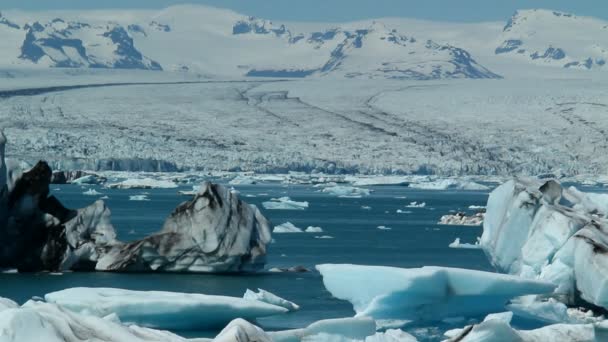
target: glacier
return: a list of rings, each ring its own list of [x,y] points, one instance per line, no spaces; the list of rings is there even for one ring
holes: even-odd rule
[[[439,321],[446,318],[459,317],[473,317],[503,311],[508,301],[518,296],[550,293],[556,288],[552,283],[524,279],[519,277],[471,270],[425,266],[421,268],[406,269],[393,267],[325,264],[316,266],[323,277],[323,283],[334,297],[351,302],[356,313],[356,317],[372,317],[377,320],[408,321]]]
[[[205,329],[222,327],[237,317],[252,320],[256,318],[281,314],[288,312],[286,308],[261,301],[245,298],[156,291],[136,291],[111,288],[71,288],[46,294],[44,298],[49,303],[53,303],[75,312],[102,318],[114,313],[121,322],[152,328],[184,330]]]

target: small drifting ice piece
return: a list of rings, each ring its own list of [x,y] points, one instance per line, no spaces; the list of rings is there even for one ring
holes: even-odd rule
[[[93,185],[102,184],[105,180],[104,178],[100,178],[99,176],[90,174],[92,175],[86,175],[79,178],[75,179],[70,182],[71,184],[84,185]]]
[[[303,233],[302,229],[297,227],[291,223],[287,222],[280,225],[274,227],[273,232],[274,233]]]
[[[243,176],[238,176],[228,182],[229,185],[253,185],[257,183],[255,179],[251,177]]]
[[[465,243],[461,243],[460,238],[456,238],[453,242],[449,244],[449,248],[471,249],[481,249],[481,247],[478,242],[474,244]]]
[[[282,307],[263,302],[234,297],[155,291],[135,291],[111,288],[72,288],[45,295],[45,300],[50,303],[55,303],[75,312],[87,314],[99,317],[104,317],[113,313],[117,315],[121,322],[134,324],[147,327],[165,329],[200,329],[221,327],[236,318],[252,319],[285,313],[289,310]]]
[[[443,215],[438,223],[438,224],[443,225],[453,225],[474,226],[478,226],[483,225],[484,213],[478,213],[471,215],[467,215],[461,212],[457,212],[459,213],[453,214]]]
[[[150,200],[147,195],[143,194],[141,195],[133,195],[129,196],[129,200],[132,201],[150,201]]]
[[[408,208],[424,208],[426,205],[426,203],[424,202],[419,203],[415,201],[411,202],[410,203],[410,204],[405,207]]]
[[[409,187],[418,189],[427,190],[487,190],[490,188],[481,184],[466,180],[446,179],[442,180],[432,181],[428,182],[410,183]]]
[[[555,285],[548,283],[523,279],[519,277],[479,271],[452,268],[430,267],[407,269],[392,267],[326,264],[316,266],[322,276],[325,287],[337,298],[350,301],[357,313],[356,317],[367,316],[380,320],[435,321],[453,317],[469,317],[482,316],[489,313],[503,311],[508,301],[512,298],[530,294],[544,294],[553,292]]]
[[[94,189],[90,189],[82,193],[84,194],[82,195],[93,196],[103,195],[103,194],[99,192]]]
[[[488,315],[482,323],[472,326],[468,326],[463,329],[456,329],[446,332],[445,336],[449,338],[448,342],[454,341],[463,342],[492,342],[496,341],[507,342],[529,342],[562,341],[593,342],[605,341],[608,337],[608,324],[604,323],[594,324],[555,324],[532,330],[517,330],[511,327],[510,323],[513,315],[510,311],[498,314]]]
[[[349,186],[330,186],[332,187],[327,187],[322,190],[322,192],[327,193],[331,195],[340,197],[345,198],[360,198],[364,196],[370,196],[370,190],[368,189]]]
[[[305,229],[305,232],[310,233],[320,233],[324,232],[322,228],[320,227],[312,226],[310,226]]]
[[[150,178],[144,178],[140,179],[128,179],[124,181],[117,183],[110,184],[106,185],[107,188],[116,189],[162,189],[177,188],[178,186],[175,182],[171,181],[163,180],[158,180]]]
[[[377,226],[377,229],[384,230],[390,230],[393,228],[382,225],[379,225],[381,226]]]
[[[289,197],[282,197],[280,198],[274,198],[268,201],[262,203],[264,208],[270,210],[304,210],[309,207],[309,203],[305,201],[303,202],[292,201]]]
[[[291,312],[299,310],[300,307],[296,304],[290,301],[284,299],[262,289],[258,289],[257,293],[251,290],[247,289],[243,297],[245,299],[258,301],[278,306],[282,307],[286,309]]]

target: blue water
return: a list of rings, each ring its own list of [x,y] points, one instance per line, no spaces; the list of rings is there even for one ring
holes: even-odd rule
[[[469,205],[485,205],[489,193],[473,191],[421,191],[399,186],[374,186],[371,196],[360,198],[340,198],[321,192],[313,186],[266,184],[258,185],[236,186],[244,200],[257,205],[275,225],[289,221],[299,227],[321,226],[325,233],[274,234],[275,243],[269,245],[268,268],[301,265],[314,270],[314,265],[324,263],[348,263],[405,267],[418,267],[426,265],[448,266],[493,271],[481,250],[449,249],[447,245],[459,236],[463,242],[474,242],[481,233],[481,227],[441,226],[436,224],[440,217],[451,210],[466,211]],[[236,296],[242,296],[246,289],[262,288],[299,304],[302,310],[284,316],[261,319],[257,322],[265,329],[272,330],[302,327],[321,319],[353,316],[354,312],[349,303],[335,299],[324,289],[320,275],[315,272],[303,273],[270,273],[246,275],[159,274],[67,273],[60,275],[42,274],[0,274],[0,296],[23,302],[32,297],[69,287],[83,286],[94,287],[115,287],[139,290],[160,290]],[[174,207],[189,198],[177,194],[177,190],[190,190],[190,188],[145,190],[113,190],[92,187],[110,198],[105,200],[112,212],[112,221],[121,240],[139,239],[160,229],[165,218]],[[101,196],[86,196],[82,194],[87,188],[74,185],[52,186],[52,191],[66,206],[74,208],[84,207]],[[288,196],[297,201],[307,201],[311,204],[307,210],[264,210],[261,203],[271,198]],[[213,336],[217,331],[179,332],[185,336]],[[128,196],[147,193],[151,201],[130,201]],[[411,201],[426,202],[426,208],[405,208]],[[390,226],[393,230],[378,230],[379,225]],[[334,239],[316,239],[321,235],[330,235]],[[395,213],[397,209],[413,212],[408,214]],[[370,206],[370,211],[361,206]],[[430,335],[439,333],[431,331]]]

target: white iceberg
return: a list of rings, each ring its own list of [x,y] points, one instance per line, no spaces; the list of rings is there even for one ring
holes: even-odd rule
[[[83,195],[92,196],[96,196],[103,195],[103,194],[99,192],[94,189],[90,189],[84,192],[83,191]]]
[[[555,324],[532,330],[517,330],[511,327],[510,323],[513,315],[510,311],[500,314],[488,315],[482,323],[460,329],[450,330],[445,334],[449,341],[470,342],[536,342],[561,341],[594,342],[605,341],[608,337],[608,324],[604,323],[594,324]]]
[[[354,186],[367,186],[390,185],[408,185],[411,177],[403,176],[369,176],[365,177],[361,176],[350,176],[345,178],[345,181],[349,182]]]
[[[114,314],[123,322],[153,328],[184,330],[214,328],[221,327],[236,318],[252,319],[285,313],[289,310],[282,307],[254,300],[249,300],[237,297],[217,296],[198,294],[157,291],[135,291],[112,288],[86,288],[82,287],[68,289],[50,293],[43,298],[49,303],[54,303],[78,313],[102,317]]]
[[[243,176],[237,176],[228,182],[229,185],[252,185],[257,183],[255,179],[251,177]]]
[[[331,195],[340,197],[345,198],[360,198],[364,196],[370,196],[370,189],[361,188],[350,186],[332,186],[330,187],[325,187],[321,192],[327,193]]]
[[[475,182],[466,180],[448,179],[442,179],[442,180],[414,183],[410,183],[409,187],[417,189],[426,190],[489,190],[489,187]]]
[[[287,223],[284,223],[274,227],[273,232],[274,233],[303,233],[302,229],[297,227],[291,223],[289,222],[285,222]]]
[[[485,210],[486,208],[486,206],[478,205],[471,205],[467,208],[473,210]]]
[[[409,205],[406,206],[406,208],[423,208],[427,205],[426,204],[425,202],[421,202],[413,201],[414,202],[410,202]]]
[[[464,243],[463,244],[460,240],[460,238],[456,238],[453,242],[449,244],[449,248],[471,249],[481,249],[481,247],[478,242],[474,244]]]
[[[379,225],[381,226],[377,226],[377,229],[384,230],[393,230],[391,229],[393,228],[382,225]]]
[[[310,233],[321,233],[325,231],[320,227],[312,226],[308,226],[305,230],[305,232]]]
[[[553,284],[507,275],[478,271],[452,268],[430,267],[407,269],[393,267],[325,264],[316,266],[322,275],[325,287],[334,297],[351,302],[356,313],[356,317],[369,316],[377,320],[434,321],[455,317],[472,317],[485,315],[489,313],[504,311],[505,306],[510,299],[523,295],[551,293],[555,288]]]
[[[321,236],[315,236],[316,239],[332,239],[335,237],[327,235],[323,235]]]
[[[350,318],[329,319],[315,322],[305,328],[276,332],[269,332],[268,334],[274,342],[309,341],[345,341],[349,342],[362,341],[376,333],[376,325],[373,319],[366,317]]]
[[[495,189],[489,196],[483,234],[480,243],[493,265],[501,271],[533,279],[539,279],[552,282],[558,285],[555,295],[566,303],[574,304],[579,297],[592,304],[608,308],[608,226],[604,218],[608,212],[608,194],[585,194],[573,188],[563,189],[558,182],[517,179],[507,182]]]
[[[143,194],[139,195],[130,195],[129,198],[130,201],[150,201],[149,197],[147,195]]]
[[[96,175],[86,175],[79,178],[75,179],[70,182],[71,184],[84,185],[95,185],[103,183],[105,179],[103,179]]]
[[[288,197],[283,197],[279,198],[274,198],[269,201],[263,202],[262,204],[265,209],[274,210],[304,210],[309,207],[309,203],[305,201],[301,202],[293,201]]]
[[[440,225],[453,225],[474,226],[478,226],[482,225],[485,214],[483,213],[477,213],[472,215],[468,215],[465,213],[459,212],[454,214],[443,215],[440,219],[438,223]]]
[[[291,312],[299,310],[300,307],[296,304],[275,295],[269,292],[259,288],[257,293],[251,290],[247,289],[243,297],[245,299],[251,300],[255,300],[278,306],[282,307],[286,309]]]
[[[34,301],[29,301],[22,306],[0,309],[0,341],[12,341],[16,342],[27,341],[59,342],[100,341],[125,342],[182,342],[193,341],[174,334],[167,331],[155,330],[134,325],[123,325],[112,315],[102,318],[89,315],[78,314],[54,304]]]
[[[160,189],[177,188],[178,186],[175,182],[166,180],[160,180],[149,178],[135,178],[131,179],[128,179],[121,182],[109,184],[106,185],[107,188],[116,189]]]

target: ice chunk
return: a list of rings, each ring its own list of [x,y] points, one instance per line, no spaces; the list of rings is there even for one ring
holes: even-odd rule
[[[240,318],[237,318],[229,323],[211,342],[275,342],[260,328]]]
[[[481,323],[473,326],[469,326],[463,329],[449,331],[445,334],[451,341],[468,342],[493,342],[497,341],[506,342],[534,342],[557,341],[596,342],[605,340],[608,336],[608,327],[606,323],[596,324],[558,324],[550,325],[534,330],[516,330],[510,326],[511,317],[510,313],[499,315],[490,315]]]
[[[149,197],[147,195],[143,194],[139,195],[130,195],[129,198],[130,201],[150,201]]]
[[[100,184],[104,182],[104,179],[101,178],[96,175],[86,175],[78,178],[71,181],[71,184],[86,185],[95,185]]]
[[[178,186],[175,182],[166,180],[160,180],[149,178],[134,178],[132,179],[128,179],[121,182],[106,185],[106,187],[116,189],[156,189],[177,188]]]
[[[479,249],[481,248],[478,242],[474,244],[465,243],[461,243],[460,240],[460,238],[456,238],[453,242],[449,244],[449,248],[453,248],[470,249]]]
[[[370,189],[361,188],[350,186],[330,186],[332,187],[327,187],[322,190],[322,192],[327,193],[331,195],[340,197],[345,198],[360,198],[364,196],[370,196]]]
[[[103,194],[99,192],[94,189],[90,189],[84,192],[83,191],[83,195],[92,196],[96,196],[103,195]]]
[[[315,236],[316,239],[333,239],[334,237],[327,235],[324,235],[320,236]]]
[[[233,185],[252,185],[257,183],[255,179],[251,177],[243,176],[238,176],[228,182],[228,184]]]
[[[293,201],[288,197],[282,197],[280,198],[274,198],[269,201],[263,202],[263,208],[271,210],[304,210],[309,207],[309,203],[305,201],[301,202]]]
[[[284,313],[289,311],[285,308],[258,301],[245,299],[236,297],[214,296],[199,294],[167,292],[159,291],[135,291],[111,288],[72,288],[45,295],[45,300],[50,303],[54,303],[76,312],[102,317],[115,313],[119,318],[121,322],[134,324],[146,327],[168,329],[201,329],[221,327],[236,318],[252,319]]]
[[[478,226],[482,224],[484,217],[484,213],[478,213],[471,215],[467,215],[464,213],[458,212],[460,213],[453,214],[443,215],[438,223],[438,224],[443,225],[457,225],[474,226]]]
[[[305,230],[305,232],[310,233],[320,233],[324,232],[322,228],[320,227],[312,226],[308,226]]]
[[[255,300],[267,303],[285,308],[289,311],[297,311],[300,307],[296,304],[292,302],[288,301],[273,294],[262,289],[258,289],[258,294],[248,289],[247,290],[242,298],[250,300]]]
[[[471,205],[467,208],[473,210],[485,210],[486,208],[486,206],[476,205]]]
[[[466,180],[448,179],[442,179],[442,180],[414,183],[410,183],[409,187],[418,189],[429,190],[489,190],[489,187],[481,184]]]
[[[376,330],[376,326],[374,320],[368,317],[361,317],[359,318],[351,318],[329,319],[315,322],[305,328],[276,332],[269,332],[268,335],[271,336],[274,342],[311,341],[345,341],[349,342],[353,340],[358,341],[366,340],[366,337],[374,335]]]
[[[345,178],[345,180],[355,186],[390,185],[408,185],[411,178],[404,176],[370,176],[366,177],[360,176],[350,176]]]
[[[410,202],[410,204],[405,207],[410,208],[424,208],[426,205],[426,203],[424,202],[419,203],[415,201],[414,202]]]
[[[274,227],[273,232],[274,233],[303,233],[302,229],[297,227],[291,223],[289,222],[285,222],[287,223],[284,223]]]
[[[377,226],[377,229],[384,230],[390,230],[393,228],[382,225],[379,225],[381,226]]]
[[[437,321],[446,318],[463,316],[468,317],[483,315],[504,310],[504,306],[512,298],[529,294],[542,294],[551,292],[556,288],[553,284],[523,279],[519,277],[479,271],[452,268],[432,267],[405,269],[392,267],[324,264],[316,267],[322,275],[325,287],[337,298],[350,301],[357,313],[356,317],[367,316],[380,319]]]

